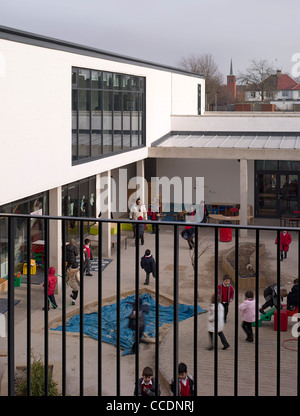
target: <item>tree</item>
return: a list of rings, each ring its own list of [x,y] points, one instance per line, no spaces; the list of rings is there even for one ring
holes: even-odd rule
[[[206,101],[207,109],[211,105],[215,103],[215,94],[220,92],[222,86],[223,80],[223,75],[219,72],[218,67],[214,60],[213,56],[210,54],[203,54],[200,56],[191,55],[188,57],[183,57],[179,63],[180,66],[187,70],[201,75],[205,77]]]
[[[238,78],[239,83],[246,86],[248,90],[256,91],[260,91],[261,100],[264,101],[268,95],[272,94],[276,91],[277,79],[274,67],[265,60],[261,60],[251,59],[250,64],[245,73],[239,73]]]

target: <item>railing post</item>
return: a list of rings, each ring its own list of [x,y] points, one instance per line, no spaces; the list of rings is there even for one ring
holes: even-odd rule
[[[198,384],[197,379],[198,381],[198,356],[197,352],[198,344],[198,257],[199,245],[198,247],[199,242],[198,225],[195,228],[195,236],[194,259],[194,346],[193,350],[194,358],[194,395],[197,396]]]
[[[15,349],[14,316],[14,280],[15,244],[15,217],[9,217],[8,220],[8,396],[15,396],[15,380],[14,382],[15,374],[14,370],[15,364]]]
[[[79,352],[79,357],[80,381],[79,379],[80,387],[80,396],[84,396],[84,337],[84,317],[83,319],[84,311],[84,264],[83,257],[84,235],[84,221],[80,220],[80,265],[80,329]]]
[[[239,324],[239,307],[238,309],[239,303],[239,230],[237,227],[235,230],[235,339],[234,352],[235,350],[234,357],[234,396],[238,396],[238,345],[239,327],[238,322]]]
[[[155,369],[156,385],[156,389],[155,393],[157,397],[159,393],[159,337],[160,339],[159,330],[159,304],[160,300],[159,295],[159,247],[160,249],[159,240],[159,235],[160,229],[159,225],[155,225],[155,253],[156,265],[155,294],[156,309],[155,314]]]
[[[67,360],[66,353],[66,220],[62,220],[62,396],[66,396],[66,358]]]
[[[120,288],[121,284],[120,280],[121,266],[121,258],[120,235],[120,223],[117,223],[117,265],[116,288],[116,323],[117,329],[116,327],[117,332],[116,347],[116,366],[117,388],[116,396],[120,396],[120,382],[121,384],[120,377],[121,373],[120,372]]]
[[[44,280],[44,327],[44,368],[45,372],[44,376],[45,390],[45,396],[48,396],[49,387],[48,376],[48,370],[49,348],[49,344],[48,321],[48,307],[49,303],[48,296],[48,279],[49,257],[49,221],[46,217],[44,220]]]
[[[102,396],[102,221],[99,221],[98,224],[98,396]]]
[[[31,396],[31,218],[27,218],[26,224],[27,226],[26,230],[27,246],[27,397]]]
[[[178,226],[174,224],[174,276],[173,303],[174,307],[173,340],[173,362],[174,384],[174,396],[178,396],[178,350],[179,346],[178,339],[178,296],[179,284],[178,280],[179,274],[178,276],[179,264],[179,240],[178,242],[179,233]]]
[[[135,342],[135,375],[136,395],[138,395],[138,390],[139,370],[139,327],[138,323],[139,309],[139,255],[140,257],[139,250],[139,242],[140,234],[139,229],[139,225],[136,221],[134,224],[135,230],[135,307],[136,319]]]
[[[215,291],[215,313],[214,320],[215,318],[214,327],[214,395],[218,397],[218,347],[217,349],[218,341],[218,307],[219,303],[218,294],[218,235],[219,227],[216,227],[215,230],[215,279],[214,283]]]
[[[259,285],[260,279],[259,275],[260,273],[259,269],[260,245],[259,231],[257,228],[256,233],[256,264],[255,268],[256,274],[255,307],[256,307],[255,314],[255,396],[259,396],[259,323],[258,325],[259,317]]]

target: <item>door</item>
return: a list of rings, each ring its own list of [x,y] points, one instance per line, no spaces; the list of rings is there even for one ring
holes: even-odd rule
[[[280,174],[279,177],[278,203],[278,214],[279,216],[291,214],[299,209],[299,174],[293,174],[287,173],[289,174]]]
[[[257,192],[257,215],[262,216],[268,216],[273,217],[277,215],[277,177],[276,173],[258,173],[257,176],[257,187],[258,191]]]

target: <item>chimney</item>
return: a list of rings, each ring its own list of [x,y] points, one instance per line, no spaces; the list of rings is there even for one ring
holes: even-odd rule
[[[281,76],[281,70],[278,70],[276,71],[277,77]]]

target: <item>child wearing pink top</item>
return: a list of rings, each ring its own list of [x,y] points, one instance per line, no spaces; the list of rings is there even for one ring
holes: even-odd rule
[[[246,341],[251,342],[253,342],[253,335],[252,324],[255,320],[255,316],[256,304],[254,299],[253,298],[253,293],[251,290],[247,290],[245,294],[245,299],[239,306],[239,310],[241,311],[242,321],[242,327],[245,332],[247,336]]]

